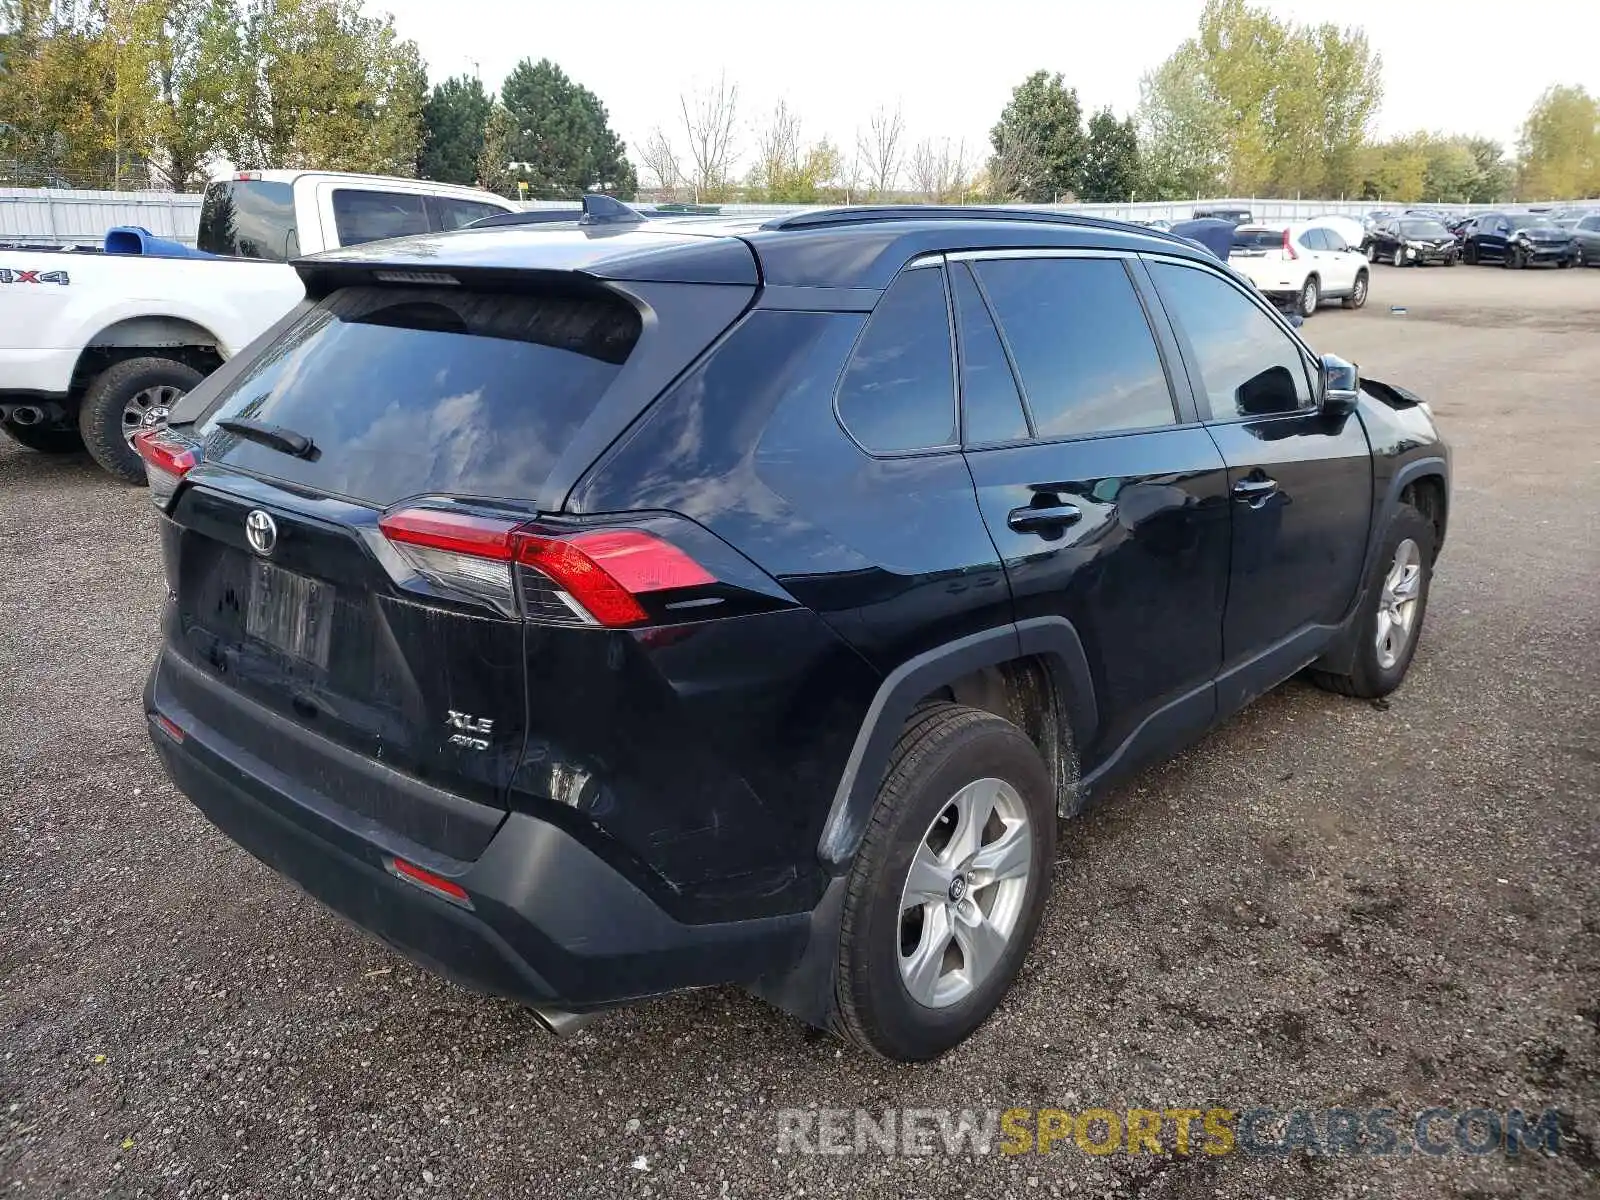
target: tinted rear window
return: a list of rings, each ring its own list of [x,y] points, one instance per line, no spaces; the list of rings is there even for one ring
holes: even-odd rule
[[[1280,230],[1236,230],[1233,235],[1232,246],[1237,249],[1281,249],[1284,242],[1284,232]]]
[[[198,249],[214,254],[284,262],[298,254],[292,186],[286,183],[255,181],[222,181],[209,185],[204,195],[196,244]]]
[[[340,245],[347,246],[429,232],[430,228],[423,195],[342,188],[333,191],[332,204]]]
[[[293,326],[233,383],[201,425],[208,460],[378,506],[423,493],[531,499],[622,366],[640,334],[639,315],[621,300],[359,287],[336,291]],[[215,428],[222,417],[249,418],[283,427],[310,438],[318,449],[315,458],[297,458]]]

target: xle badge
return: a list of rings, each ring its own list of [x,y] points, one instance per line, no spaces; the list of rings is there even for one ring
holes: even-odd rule
[[[445,722],[447,726],[457,731],[448,740],[448,744],[462,748],[481,751],[489,748],[488,735],[492,733],[494,721],[490,718],[481,718],[455,710],[448,710]]]

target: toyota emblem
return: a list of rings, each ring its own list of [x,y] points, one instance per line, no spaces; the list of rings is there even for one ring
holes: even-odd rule
[[[265,510],[255,509],[248,514],[245,520],[246,537],[252,549],[261,556],[270,556],[274,551],[277,539],[277,528],[274,519]]]

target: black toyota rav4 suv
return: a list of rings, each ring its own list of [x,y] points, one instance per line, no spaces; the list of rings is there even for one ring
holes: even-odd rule
[[[1136,226],[1008,210],[864,208],[758,220],[650,216],[596,200],[586,217],[376,243],[299,262],[306,302],[186,398],[168,430],[141,435],[170,583],[162,647],[144,698],[151,736],[172,779],[224,833],[312,894],[414,959],[468,985],[525,1003],[558,1028],[620,1003],[684,988],[733,983],[893,1059],[924,1059],[948,1050],[996,1008],[1027,953],[1049,893],[1058,826],[1119,777],[1170,754],[1297,671],[1347,695],[1376,697],[1398,686],[1415,650],[1449,507],[1448,456],[1425,403],[1314,353],[1250,286],[1193,243]]]

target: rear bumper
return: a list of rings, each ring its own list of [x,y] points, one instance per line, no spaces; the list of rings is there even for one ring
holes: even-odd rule
[[[14,397],[43,398],[65,398],[70,391],[73,375],[80,353],[79,349],[0,348],[0,394],[12,393]]]
[[[523,1003],[584,1011],[690,987],[747,982],[792,968],[805,949],[810,925],[808,913],[704,924],[681,923],[571,834],[525,813],[509,814],[474,861],[450,860],[322,796],[299,789],[271,766],[232,746],[193,713],[163,697],[159,661],[145,689],[145,708],[154,745],[171,779],[222,833],[323,903],[418,963],[470,988]],[[445,877],[467,890],[471,907],[455,904],[390,873],[396,856]],[[156,717],[171,721],[184,732],[180,742]]]

